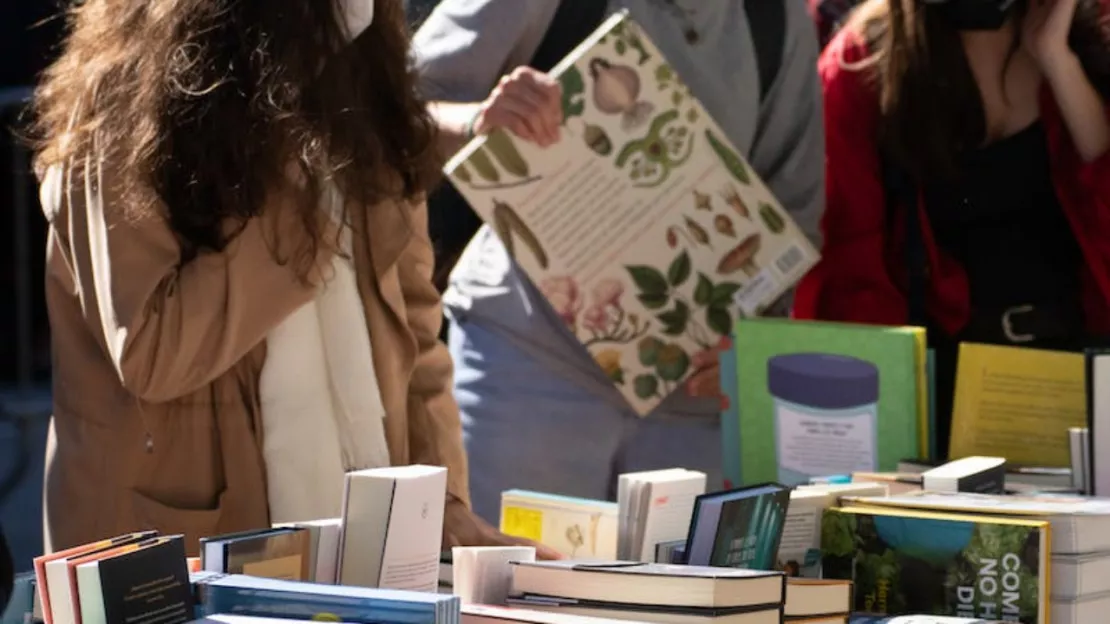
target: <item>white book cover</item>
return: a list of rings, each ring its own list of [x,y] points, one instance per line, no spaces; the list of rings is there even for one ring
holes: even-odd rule
[[[435,593],[438,587],[439,563],[441,549],[447,472],[445,468],[426,466],[405,466],[351,472],[346,475],[339,563],[339,583],[346,585],[426,592]]]
[[[1091,467],[1091,483],[1088,484],[1089,494],[1100,496],[1110,496],[1110,354],[1090,354],[1088,358],[1088,426],[1089,452]]]
[[[694,471],[687,471],[682,475],[677,475],[648,482],[644,484],[641,503],[646,511],[642,524],[642,531],[639,535],[640,549],[638,560],[644,562],[654,562],[656,546],[660,543],[687,538],[689,530],[696,498],[706,492],[707,477],[705,473]]]
[[[446,174],[481,218],[492,226],[507,250],[638,413],[645,415],[692,373],[692,355],[716,346],[739,316],[756,316],[791,288],[818,261],[818,253],[651,41],[622,13],[611,18],[551,72],[562,84],[564,116],[560,142],[545,149],[497,130],[468,144],[446,165]]]

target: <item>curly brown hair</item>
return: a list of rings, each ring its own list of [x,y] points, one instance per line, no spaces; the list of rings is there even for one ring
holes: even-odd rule
[[[124,199],[120,208],[139,216],[159,214],[168,220],[182,247],[182,264],[204,251],[221,251],[244,223],[261,212],[267,195],[284,186],[302,191],[301,214],[312,243],[302,256],[306,270],[321,243],[318,198],[323,184],[334,179],[351,204],[373,206],[386,199],[416,200],[439,176],[434,125],[416,91],[416,78],[409,61],[408,34],[402,0],[375,0],[375,22],[351,43],[336,0],[86,0],[75,2],[68,14],[69,33],[59,59],[46,71],[35,98],[33,133],[37,171],[92,153],[111,162]]]

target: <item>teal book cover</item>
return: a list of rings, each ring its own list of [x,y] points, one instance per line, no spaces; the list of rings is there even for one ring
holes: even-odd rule
[[[1048,521],[1041,520],[848,507],[825,510],[821,531],[822,569],[824,578],[853,580],[855,599],[854,610],[862,614],[893,615],[913,613],[1039,624],[1047,622],[1049,602],[1048,581],[1050,547]]]
[[[727,403],[720,412],[722,452],[722,470],[726,489],[731,489],[742,483],[739,449],[740,445],[738,409],[739,401],[736,367],[737,362],[734,341],[732,346],[721,352],[719,359],[721,392]]]
[[[744,484],[774,481],[790,486],[807,483],[814,477],[857,472],[894,471],[901,459],[927,453],[926,355],[924,329],[770,319],[743,319],[736,326],[734,343],[736,356],[738,441],[741,474]]]
[[[770,483],[736,490],[701,495],[696,500],[686,549],[687,563],[693,565],[768,570],[780,569],[777,558],[790,501],[790,489],[778,484]]]

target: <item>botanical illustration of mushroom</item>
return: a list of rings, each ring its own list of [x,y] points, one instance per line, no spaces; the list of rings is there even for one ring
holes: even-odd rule
[[[733,209],[738,215],[745,219],[750,220],[750,211],[746,204],[741,197],[735,188],[728,184],[721,193],[721,196],[729,207]]]
[[[761,238],[759,232],[754,232],[745,238],[735,247],[722,257],[717,268],[718,274],[727,275],[742,271],[748,277],[754,277],[760,269],[756,261],[756,257],[761,247]]]
[[[594,102],[597,109],[604,113],[613,115],[622,114],[622,128],[626,131],[631,131],[643,125],[650,117],[655,107],[647,100],[640,100],[641,82],[639,73],[631,67],[624,65],[614,65],[602,58],[594,58],[589,65],[589,70],[594,82]]]
[[[721,234],[730,237],[735,237],[736,235],[734,225],[727,215],[719,214],[714,217],[714,229]]]

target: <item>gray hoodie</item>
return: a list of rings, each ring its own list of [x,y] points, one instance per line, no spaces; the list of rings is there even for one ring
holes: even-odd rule
[[[753,44],[742,0],[612,0],[611,10],[625,8],[656,44],[720,126],[738,146],[807,235],[819,246],[819,222],[823,209],[824,144],[820,89],[816,73],[818,39],[803,0],[747,0],[752,1],[785,1],[788,7],[782,66],[763,103],[759,101],[760,86]],[[483,228],[469,245],[451,276],[451,286],[444,300],[451,318],[462,325],[480,324],[485,331],[499,334],[523,355],[543,362],[552,374],[576,381],[584,390],[625,409],[623,399],[570,332],[543,301],[542,296],[511,261],[489,228]],[[415,62],[422,73],[424,94],[431,99],[462,102],[483,101],[501,76],[528,61],[539,47],[560,0],[443,0],[414,36]],[[716,414],[718,407],[713,401],[697,401],[677,391],[659,409],[660,415]],[[683,34],[687,19],[700,34],[697,44],[689,44]],[[512,366],[512,362],[489,362],[489,367]]]

